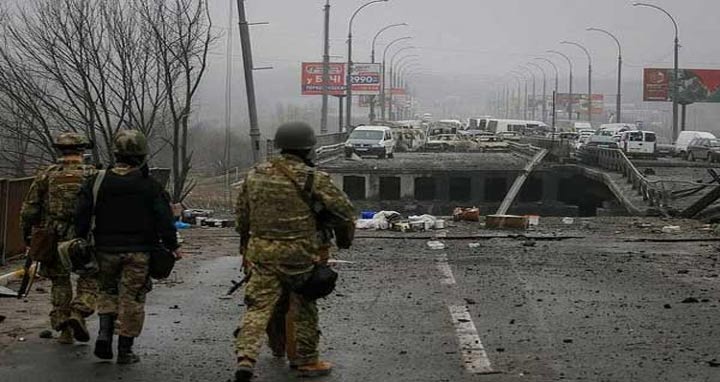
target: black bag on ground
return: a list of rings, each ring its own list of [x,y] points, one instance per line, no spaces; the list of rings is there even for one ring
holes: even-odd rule
[[[171,274],[175,264],[176,259],[174,253],[162,246],[150,254],[149,269],[149,274],[151,278],[158,280],[167,278]]]
[[[326,297],[334,291],[338,277],[338,273],[336,272],[326,264],[319,264],[314,266],[307,280],[295,288],[294,292],[299,294],[308,299],[314,300]]]

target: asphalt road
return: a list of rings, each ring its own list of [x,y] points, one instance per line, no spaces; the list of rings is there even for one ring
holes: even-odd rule
[[[354,249],[338,256],[353,263],[336,264],[342,278],[336,294],[321,302],[322,354],[337,365],[332,375],[317,381],[637,381],[720,381],[720,341],[720,296],[716,247],[710,242],[645,243],[623,241],[633,233],[622,218],[616,220],[617,227],[588,228],[571,232],[584,238],[555,241],[536,241],[533,246],[516,239],[469,240],[443,239],[445,250],[430,250],[424,239],[398,235],[390,239],[359,238]],[[196,231],[187,235],[192,258],[185,260],[172,282],[157,286],[149,298],[146,328],[136,345],[143,362],[123,367],[94,359],[89,345],[62,346],[29,333],[25,342],[15,342],[0,353],[0,381],[228,381],[233,373],[232,333],[243,310],[240,292],[234,300],[219,299],[238,272],[238,258],[224,256],[238,247],[229,230]],[[258,364],[258,381],[295,381],[283,361],[275,360],[266,349]],[[448,235],[478,233],[463,227],[450,231]],[[643,233],[643,237],[668,238],[661,235]]]

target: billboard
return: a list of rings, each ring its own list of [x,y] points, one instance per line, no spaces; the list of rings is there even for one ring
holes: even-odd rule
[[[572,101],[573,109],[573,113],[587,114],[588,106],[588,94],[573,94]],[[592,114],[597,115],[603,114],[604,110],[604,94],[592,94]],[[570,101],[570,95],[566,93],[558,93],[556,103],[557,101],[557,110],[564,110],[568,108],[568,104]]]
[[[302,83],[302,95],[323,95],[323,63],[302,63],[302,73],[301,77]],[[346,78],[345,64],[341,63],[330,63],[329,74],[330,81],[327,87],[329,95],[345,95],[345,82]]]
[[[681,69],[679,72],[679,102],[684,104],[697,103],[716,103],[720,102],[720,70],[694,69]],[[647,102],[669,102],[673,100],[672,83],[673,85],[673,69],[653,68],[644,68],[643,93],[643,100]]]
[[[352,90],[354,95],[379,95],[381,86],[381,64],[375,64],[353,63],[351,75]]]

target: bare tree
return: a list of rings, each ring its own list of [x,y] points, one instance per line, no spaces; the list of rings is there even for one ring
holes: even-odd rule
[[[59,131],[81,132],[96,143],[93,153],[96,162],[113,163],[112,139],[119,129],[137,129],[142,131],[155,143],[156,152],[166,146],[172,150],[172,194],[175,201],[181,201],[192,187],[189,177],[192,155],[188,148],[188,126],[194,98],[207,66],[207,54],[214,40],[206,0],[30,0],[28,5],[10,13],[1,14],[2,43],[0,47],[0,136],[15,140],[14,152],[22,163],[32,153],[40,153],[39,158],[53,158],[52,137]]]
[[[193,100],[207,68],[209,49],[216,39],[211,32],[212,23],[206,1],[200,0],[138,0],[137,3],[143,10],[147,25],[151,26],[160,68],[160,75],[167,90],[167,107],[171,120],[171,131],[169,142],[172,149],[172,187],[171,194],[174,202],[182,201],[192,189],[195,183],[189,180],[193,153],[189,148],[188,136],[189,120],[192,110]]]

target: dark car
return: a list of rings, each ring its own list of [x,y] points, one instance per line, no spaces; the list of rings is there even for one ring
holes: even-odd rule
[[[687,146],[687,160],[692,161],[699,160],[706,160],[712,162],[716,162],[720,161],[720,140],[716,139],[702,138],[696,138]]]

